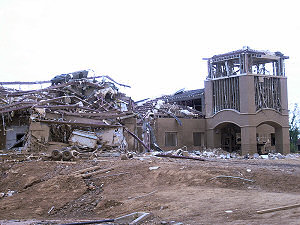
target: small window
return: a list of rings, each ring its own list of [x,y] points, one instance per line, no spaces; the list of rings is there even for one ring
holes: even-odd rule
[[[275,133],[271,133],[271,146],[275,146]]]
[[[165,132],[165,146],[177,146],[177,132]]]
[[[193,145],[196,146],[201,146],[201,132],[193,132]]]

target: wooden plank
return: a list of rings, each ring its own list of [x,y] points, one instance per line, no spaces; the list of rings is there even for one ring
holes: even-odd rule
[[[266,209],[264,210],[256,211],[256,213],[261,214],[273,212],[278,211],[290,209],[300,207],[300,204],[293,204],[295,205],[290,205],[281,207]]]

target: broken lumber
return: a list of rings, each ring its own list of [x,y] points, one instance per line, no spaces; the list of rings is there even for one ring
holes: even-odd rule
[[[153,194],[157,192],[157,190],[151,192],[150,193],[139,196],[135,197],[129,197],[129,200],[136,199],[148,196]]]
[[[125,132],[126,131],[131,135],[140,143],[150,152],[151,150],[143,141],[138,138],[135,134],[130,131],[125,127],[124,128]]]
[[[115,169],[113,168],[109,168],[107,169],[99,170],[92,172],[84,174],[79,174],[74,176],[77,177],[87,178],[91,176],[96,174],[103,173],[113,170]]]
[[[256,211],[257,214],[261,214],[273,212],[278,211],[290,209],[300,207],[300,204],[295,204],[293,205],[285,206],[281,207],[266,209],[264,210]]]
[[[74,172],[74,174],[80,174],[91,171],[96,170],[101,168],[101,166],[93,166],[95,167],[91,167],[80,170]]]
[[[197,157],[185,156],[174,155],[162,154],[157,154],[154,156],[158,157],[162,157],[173,158],[188,159],[203,161],[207,161],[205,159]]]
[[[88,122],[84,123],[86,122],[78,122],[66,121],[62,121],[46,120],[42,120],[36,119],[37,122],[40,122],[54,124],[59,124],[76,125],[83,126],[100,127],[123,127],[120,125],[108,125],[101,121],[95,121],[94,123]]]
[[[245,178],[232,176],[220,175],[221,176],[217,176],[210,179],[211,180],[218,178],[228,178],[239,179],[244,180],[250,182],[254,182],[254,180],[247,179]]]

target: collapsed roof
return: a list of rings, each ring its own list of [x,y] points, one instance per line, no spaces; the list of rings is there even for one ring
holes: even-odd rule
[[[135,116],[132,112],[133,101],[123,93],[119,92],[117,85],[120,85],[111,78],[109,82],[104,80],[104,76],[101,76],[102,80],[98,82],[95,77],[91,78],[84,77],[80,78],[72,76],[67,80],[63,80],[58,81],[56,76],[49,87],[35,90],[22,91],[0,86],[0,112],[2,115],[1,131],[2,135],[6,135],[7,128],[14,130],[16,125],[25,127],[21,133],[30,130],[27,135],[31,135],[29,139],[31,144],[34,142],[43,145],[49,141],[68,142],[73,131],[78,129],[87,131],[114,128],[115,132],[119,132],[118,128],[123,127],[122,120]],[[1,147],[14,147],[19,141],[23,142],[25,138],[22,137],[10,146],[0,146]],[[48,125],[44,127],[40,123]],[[35,131],[38,131],[33,135]]]
[[[204,89],[190,90],[186,91],[182,89],[174,94],[172,95],[166,95],[153,99],[146,99],[143,101],[137,103],[136,111],[142,115],[145,116],[150,113],[151,115],[161,117],[170,117],[168,116],[174,117],[174,114],[176,117],[195,118],[199,118],[203,117],[203,113],[202,106],[203,108]]]

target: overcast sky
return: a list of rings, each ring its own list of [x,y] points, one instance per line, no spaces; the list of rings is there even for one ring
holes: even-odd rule
[[[280,51],[291,58],[286,61],[286,72],[288,79],[289,103],[300,103],[300,15],[297,1],[267,1],[261,0],[243,1],[219,0],[221,1],[177,0],[71,0],[0,0],[0,81],[26,81],[49,80],[56,75],[84,69],[93,69],[97,75],[109,75],[118,82],[130,85],[132,89],[121,89],[135,100],[167,94],[171,94],[182,88],[191,89],[203,88],[205,79],[207,75],[207,63],[201,59],[239,49],[245,46],[258,50]]]

